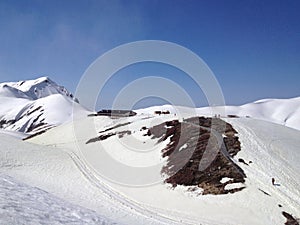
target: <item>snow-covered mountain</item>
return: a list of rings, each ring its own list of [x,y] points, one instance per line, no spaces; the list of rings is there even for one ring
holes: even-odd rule
[[[16,131],[24,133],[31,134],[45,130],[71,120],[72,118],[73,105],[78,114],[86,114],[87,112],[84,108],[80,106],[77,99],[75,99],[73,95],[62,86],[58,85],[47,77],[42,77],[35,80],[22,81],[16,82],[8,82],[0,84],[0,128],[11,131]]]
[[[120,224],[179,225],[183,224],[230,225],[270,225],[277,224],[296,225],[300,210],[300,166],[300,137],[299,110],[300,98],[262,100],[241,106],[226,106],[221,118],[216,119],[218,126],[213,127],[211,118],[199,117],[205,115],[211,116],[211,108],[190,109],[185,107],[159,106],[136,110],[137,115],[130,117],[112,117],[90,113],[80,106],[71,93],[44,76],[36,80],[5,83],[0,84],[0,146],[0,223],[7,224],[66,224]],[[199,170],[200,158],[209,159],[218,141],[222,143],[207,169]],[[144,186],[134,187],[129,185],[141,180],[147,180],[153,177],[162,180]],[[184,158],[188,158],[175,174],[170,174]],[[146,174],[138,171],[152,166],[156,169]],[[72,120],[73,106],[76,114],[81,114],[81,118]],[[23,142],[19,137],[35,133]],[[128,172],[124,170],[128,166],[135,169]],[[213,137],[211,146],[208,139]],[[154,111],[163,111],[162,115]],[[126,167],[114,167],[121,164]]]
[[[208,107],[198,108],[194,110],[194,113],[198,115],[210,116],[214,116],[213,111],[220,112],[222,117],[234,116],[241,117],[249,117],[279,124],[296,129],[300,130],[300,97],[294,97],[296,98],[284,99],[265,99],[256,101],[252,103],[245,104],[240,106],[226,106],[222,108],[218,107],[214,107],[214,109]],[[165,111],[169,111],[172,113],[183,113],[183,116],[185,116],[185,112],[190,113],[191,109],[184,107],[174,107],[170,105],[165,105],[163,106],[156,106],[138,110],[135,111],[138,113],[148,113],[152,114],[156,111],[160,110]]]
[[[9,82],[1,83],[0,86],[1,87],[0,94],[2,96],[21,98],[26,98],[32,100],[34,100],[46,97],[51,95],[58,94],[68,97],[78,103],[78,99],[74,98],[73,94],[69,92],[66,88],[57,84],[48,77],[41,77],[33,80],[29,80],[14,82]]]

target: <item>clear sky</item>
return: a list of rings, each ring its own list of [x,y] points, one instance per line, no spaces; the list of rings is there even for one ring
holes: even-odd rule
[[[198,54],[208,65],[212,69],[222,88],[226,104],[241,104],[263,98],[286,98],[300,96],[300,1],[279,1],[273,0],[267,1],[215,0],[209,1],[193,0],[141,0],[133,1],[127,0],[117,1],[113,0],[51,1],[26,0],[22,1],[6,0],[0,0],[0,81],[14,81],[33,78],[46,75],[56,82],[65,86],[71,91],[75,91],[77,83],[88,66],[98,57],[107,51],[121,44],[134,41],[149,39],[171,41],[186,47]],[[175,69],[161,66],[147,64],[128,68],[114,76],[103,91],[102,100],[99,105],[103,107],[107,106],[119,90],[129,81],[148,75],[157,75],[172,79],[186,89],[198,106],[205,105],[205,98],[196,85],[183,73]],[[150,105],[158,102],[149,100],[140,105]]]

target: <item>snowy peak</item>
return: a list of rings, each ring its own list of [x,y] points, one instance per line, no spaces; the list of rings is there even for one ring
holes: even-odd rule
[[[0,129],[3,129],[7,131],[16,131],[24,133],[31,134],[44,131],[55,126],[62,124],[71,120],[74,111],[81,116],[87,114],[86,110],[78,104],[78,100],[64,87],[59,85],[47,77],[42,77],[37,79],[24,81],[12,82],[8,82],[0,84]]]
[[[73,94],[69,92],[66,88],[57,84],[48,77],[40,77],[40,78],[33,80],[21,81],[15,82],[11,82],[0,84],[1,89],[8,88],[13,88],[13,94],[10,94],[10,96],[14,95],[16,97],[28,98],[29,99],[34,100],[46,97],[55,94],[61,94],[68,97],[69,98],[78,103],[78,99],[74,98]],[[5,91],[1,90],[0,89],[0,94]]]

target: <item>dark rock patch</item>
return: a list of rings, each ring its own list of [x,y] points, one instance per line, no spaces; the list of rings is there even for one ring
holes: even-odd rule
[[[299,221],[298,221],[290,214],[284,211],[283,210],[282,214],[287,220],[285,223],[285,225],[299,225]]]
[[[239,139],[235,136],[236,132],[231,125],[219,119],[206,118],[202,117],[196,117],[187,119],[182,122],[176,120],[167,122],[153,127],[149,129],[147,134],[153,138],[159,138],[158,143],[170,137],[170,142],[165,149],[162,150],[162,157],[168,157],[167,163],[162,169],[162,174],[167,175],[166,183],[170,183],[174,188],[178,185],[191,186],[197,186],[203,189],[203,194],[222,194],[233,193],[242,190],[244,187],[226,190],[225,185],[232,183],[244,183],[246,176],[241,168],[240,168],[232,161],[232,157],[236,155],[241,150]],[[200,161],[206,160],[213,160],[204,170],[199,170]],[[225,177],[231,178],[231,180],[225,183],[221,183],[221,179]],[[218,142],[221,136],[222,142],[220,150]],[[222,135],[226,136],[222,140]],[[185,144],[186,148],[182,148]]]
[[[107,133],[105,132],[111,131],[117,128],[130,124],[130,122],[127,123],[119,124],[113,127],[111,127],[103,131],[98,132],[103,135],[97,136],[99,137],[92,138],[85,143],[87,144],[94,143],[94,142],[106,140],[106,139],[111,137],[115,135],[118,135],[119,138],[123,138],[125,135],[129,135],[133,133],[132,132],[128,130],[117,132],[113,132]],[[102,134],[105,133],[107,134]]]
[[[32,138],[40,135],[44,133],[49,129],[50,129],[49,127],[48,129],[42,130],[31,135],[22,139],[23,141],[28,140]]]
[[[13,124],[17,122],[16,121],[15,119],[9,120],[2,119],[0,122],[0,128],[4,128]]]
[[[46,125],[46,123],[36,123],[38,120],[43,114],[39,114],[32,122],[30,126],[26,131],[26,133],[28,133],[39,127],[44,126],[42,125]]]

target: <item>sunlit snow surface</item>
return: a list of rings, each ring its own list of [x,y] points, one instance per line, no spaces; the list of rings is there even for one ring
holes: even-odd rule
[[[85,224],[94,225],[116,224],[110,219],[105,218],[105,216],[101,216],[94,211],[70,203],[66,201],[35,187],[32,187],[26,184],[17,181],[11,177],[0,173],[0,224],[47,224],[51,225],[56,224]]]

